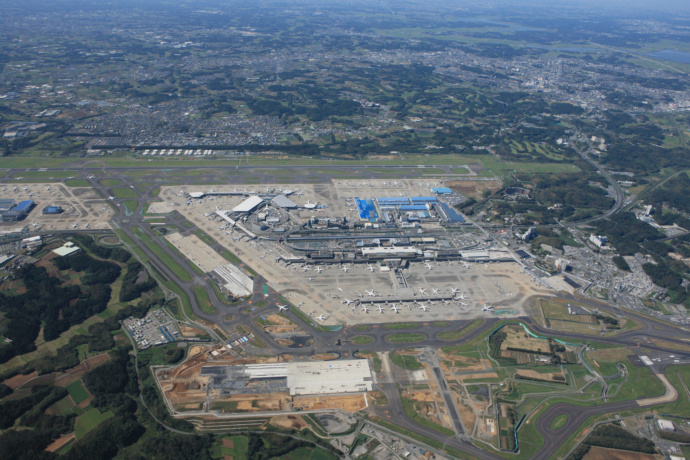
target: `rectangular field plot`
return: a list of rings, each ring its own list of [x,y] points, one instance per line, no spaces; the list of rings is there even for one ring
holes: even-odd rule
[[[80,379],[67,386],[66,388],[75,405],[80,403],[85,400],[89,397],[89,395],[82,383]]]
[[[98,409],[94,408],[78,417],[75,422],[75,435],[77,439],[81,439],[84,435],[97,427],[102,422],[114,416],[114,414],[110,411],[101,414]]]

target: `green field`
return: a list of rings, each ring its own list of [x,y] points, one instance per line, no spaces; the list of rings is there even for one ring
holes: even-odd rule
[[[560,428],[566,424],[568,416],[567,414],[562,414],[560,415],[554,419],[551,425],[551,429],[555,430]]]
[[[83,414],[78,417],[75,422],[75,435],[76,439],[80,439],[87,433],[95,428],[104,421],[114,416],[114,415],[110,410],[101,414],[98,409],[94,408]]]
[[[193,289],[195,295],[197,299],[198,303],[203,312],[210,314],[214,314],[218,312],[211,302],[209,298],[208,294],[204,288],[200,286],[195,286]]]
[[[414,329],[419,327],[419,324],[415,323],[392,323],[390,324],[386,324],[385,323],[384,328],[389,329]]]
[[[223,438],[223,440],[230,440],[233,444],[233,448],[227,447],[223,447],[221,443],[221,454],[225,456],[231,456],[235,460],[247,460],[248,444],[248,438],[245,436],[232,436]]]
[[[54,415],[60,416],[67,414],[71,412],[75,406],[72,400],[68,395],[66,397],[53,404],[50,408]]]
[[[426,336],[422,334],[418,333],[401,333],[399,334],[392,334],[385,336],[385,341],[392,343],[406,343],[419,342],[425,340]]]
[[[391,361],[398,366],[405,369],[412,370],[422,369],[423,367],[422,365],[416,357],[411,355],[402,355],[397,353],[390,356]]]
[[[368,344],[373,343],[375,339],[373,337],[366,335],[359,335],[361,336],[356,336],[351,339],[351,342],[356,345],[364,345]]]
[[[89,396],[80,379],[70,384],[66,388],[75,404],[78,404],[87,399]]]
[[[305,447],[301,447],[289,453],[275,458],[282,460],[334,460],[338,459],[338,457],[325,450],[320,448]]]
[[[115,197],[121,199],[135,199],[139,197],[139,194],[134,189],[127,187],[118,187],[112,189],[112,192]]]
[[[127,200],[123,202],[123,204],[127,209],[130,213],[135,212],[138,205],[138,202],[135,200]]]
[[[475,319],[474,321],[465,327],[457,331],[450,331],[438,333],[436,336],[439,340],[455,341],[459,340],[466,335],[478,327],[484,322],[480,319]]]

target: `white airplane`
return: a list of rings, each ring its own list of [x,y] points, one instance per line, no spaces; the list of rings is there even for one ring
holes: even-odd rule
[[[345,266],[343,266],[342,269],[345,273],[346,272],[349,270],[349,267]]]
[[[395,305],[394,304],[391,308],[391,310],[393,310],[397,315],[398,311],[398,307]]]
[[[109,195],[108,200],[114,200],[115,198],[114,196],[110,196]],[[187,203],[189,206],[189,203],[191,203],[189,200]]]
[[[482,312],[483,311],[490,311],[494,308],[491,306],[487,306],[489,305],[484,304]]]
[[[337,288],[339,292],[340,290],[342,293],[343,289],[339,287]]]
[[[90,176],[88,176],[87,179],[93,179],[96,177],[92,175]]]
[[[429,307],[423,304],[420,304],[419,308],[424,311],[426,311]]]
[[[314,269],[318,272],[316,273],[319,273],[324,270],[320,267],[318,266]]]
[[[384,310],[379,304],[378,309],[381,314],[385,313],[384,312]]]
[[[313,281],[315,279],[313,277],[312,277],[305,278],[309,281]]]
[[[355,301],[350,300],[346,298],[341,302],[344,303],[349,306],[350,303],[354,303]]]
[[[460,305],[464,307],[467,307],[468,305],[467,303],[461,302],[460,301]]]
[[[437,295],[439,293],[439,289],[433,289],[433,295]]]
[[[468,269],[470,268],[470,266],[467,262],[463,262],[464,267]]]
[[[310,270],[310,268],[309,267],[305,265],[305,266],[302,267],[303,271],[305,271],[305,272]]]
[[[288,310],[288,306],[286,305],[278,305],[279,311],[286,311]]]
[[[85,228],[88,228],[89,227],[89,223],[86,223]]]
[[[319,316],[315,318],[316,320],[320,321],[324,321],[327,317],[322,314],[322,315]]]
[[[372,297],[376,296],[376,295],[374,290],[370,291],[369,290],[365,290],[365,292],[366,292],[368,296],[372,296]]]
[[[464,300],[468,297],[464,295],[466,294],[462,294],[456,297],[461,300]]]
[[[368,269],[372,272],[376,271],[375,270],[374,266],[370,265],[368,265]]]
[[[367,306],[365,304],[362,308],[362,310],[366,313],[368,313],[369,310]]]
[[[488,269],[489,265],[488,267],[488,264],[484,264],[485,269]]]
[[[78,226],[78,223],[75,222],[72,227],[75,228]]]
[[[425,264],[427,269],[430,270],[434,269],[433,268],[433,266],[431,264],[427,263]]]
[[[419,288],[419,292],[422,294],[426,294],[427,293],[425,288]]]
[[[456,294],[459,290],[458,288],[451,288],[452,294]]]

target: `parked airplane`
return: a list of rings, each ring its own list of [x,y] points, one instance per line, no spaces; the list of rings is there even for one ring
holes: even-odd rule
[[[305,278],[309,281],[313,281],[315,279],[313,277],[312,277]]]
[[[470,266],[467,262],[463,262],[464,267],[468,269],[470,268]]]
[[[464,295],[466,294],[462,294],[456,297],[459,298],[457,299],[463,300],[467,298],[468,297]]]
[[[316,320],[320,321],[324,321],[327,317],[322,314],[322,315],[319,316],[315,318]]]
[[[341,302],[344,303],[349,306],[350,303],[354,303],[355,301],[350,300],[346,298]]]
[[[419,308],[424,311],[426,311],[429,307],[423,304],[420,304]]]
[[[287,311],[288,309],[288,305],[278,305],[279,311]]]
[[[431,264],[427,263],[425,264],[427,269],[430,270],[432,270],[433,266]]]
[[[398,307],[395,305],[394,304],[391,308],[391,310],[395,311],[396,315],[398,312]]]
[[[452,294],[456,294],[459,290],[458,288],[451,288]]]
[[[427,293],[425,288],[419,288],[419,292],[422,294],[426,294]]]
[[[372,272],[376,271],[375,270],[374,266],[370,265],[368,265],[368,269]]]
[[[302,267],[303,271],[309,271],[310,269],[309,267],[305,265],[305,266]]]
[[[372,297],[376,296],[375,291],[371,290],[373,291],[365,290],[365,292],[366,292],[368,296],[372,296]]]
[[[381,314],[385,313],[384,312],[384,310],[379,304],[378,309]]]
[[[343,266],[342,269],[345,273],[346,272],[349,270],[349,267],[345,266]]]
[[[437,295],[439,293],[439,289],[433,289],[433,295]]]
[[[320,267],[318,266],[314,269],[318,272],[316,273],[319,273],[324,270]]]
[[[367,306],[366,305],[362,307],[362,310],[366,313],[368,313],[369,310]]]
[[[75,222],[72,227],[75,228],[78,226],[78,223]]]
[[[468,306],[468,304],[463,302],[460,302],[460,305],[464,307]]]
[[[493,307],[491,306],[487,306],[489,305],[484,304],[482,312],[483,311],[489,311],[493,310]]]

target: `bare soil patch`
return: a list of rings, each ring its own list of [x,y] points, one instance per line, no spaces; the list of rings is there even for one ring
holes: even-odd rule
[[[71,433],[62,436],[54,441],[45,448],[46,451],[51,452],[55,452],[70,441],[75,438],[75,433]]]
[[[610,449],[599,447],[591,447],[589,451],[583,460],[653,460],[658,459],[661,457],[653,455],[619,450]]]
[[[467,196],[473,197],[477,199],[482,197],[484,191],[489,189],[492,193],[500,189],[501,185],[499,181],[450,181],[445,183],[445,185],[455,191]]]

